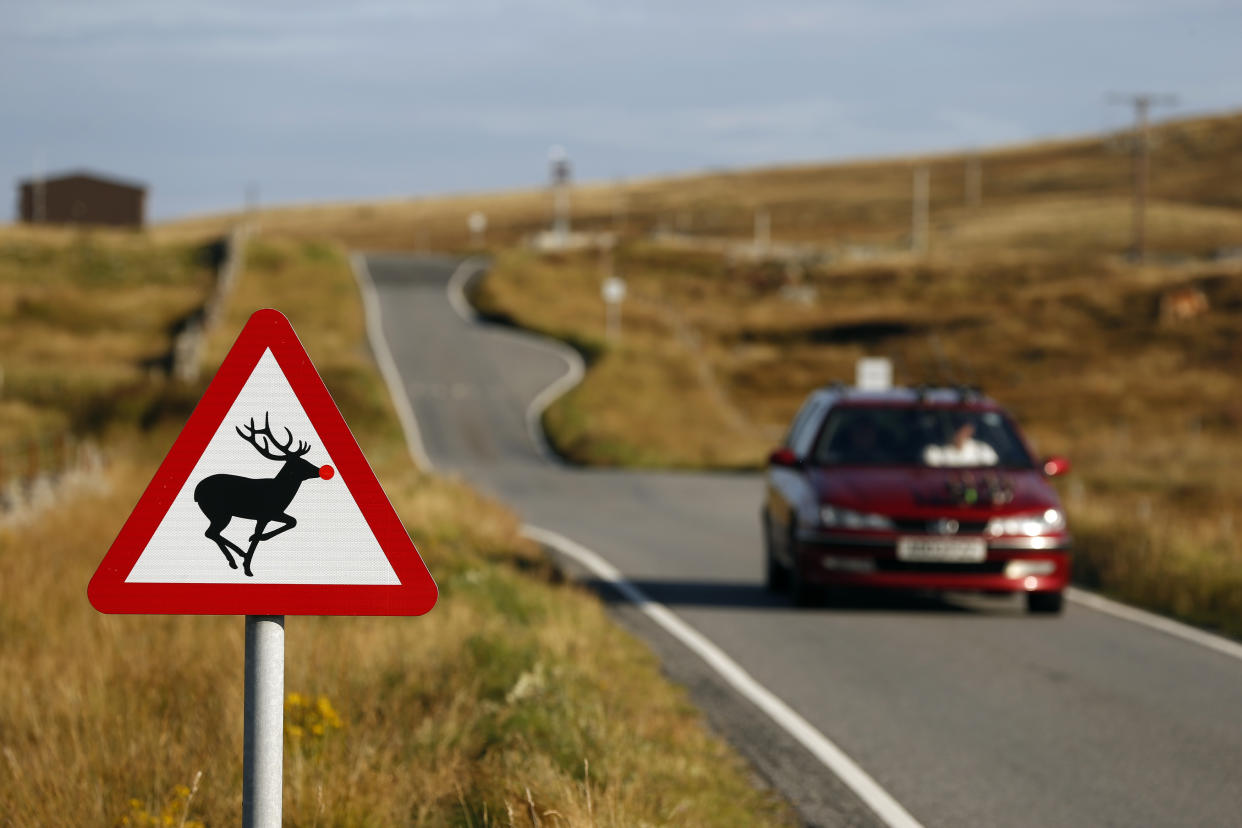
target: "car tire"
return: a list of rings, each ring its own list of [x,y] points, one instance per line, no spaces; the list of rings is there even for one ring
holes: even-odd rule
[[[1062,591],[1046,592],[1027,592],[1026,597],[1027,611],[1032,614],[1054,615],[1062,613],[1064,602],[1064,595]]]
[[[782,592],[787,588],[789,577],[789,570],[780,564],[774,553],[770,518],[765,513],[762,519],[762,525],[765,560],[765,585],[768,590],[774,592]]]
[[[787,573],[789,596],[792,604],[797,607],[809,607],[817,605],[821,599],[821,592],[817,586],[806,581],[801,565],[800,558],[796,543],[796,527],[791,525],[788,539],[790,556],[792,564]]]

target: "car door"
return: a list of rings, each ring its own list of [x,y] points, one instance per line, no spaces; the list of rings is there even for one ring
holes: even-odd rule
[[[779,560],[787,566],[792,562],[788,547],[791,526],[796,524],[798,512],[807,508],[808,499],[815,496],[804,465],[831,401],[820,393],[809,398],[797,415],[782,447],[791,451],[798,463],[792,466],[769,465],[767,472],[766,507],[772,548]]]

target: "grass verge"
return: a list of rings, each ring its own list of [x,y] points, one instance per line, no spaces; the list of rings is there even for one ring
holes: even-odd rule
[[[626,328],[619,347],[604,342],[597,253],[540,258],[525,252],[501,253],[476,298],[487,312],[564,340],[598,342],[601,353],[580,388],[549,408],[545,420],[552,442],[577,462],[593,465],[757,466],[809,390],[836,378],[852,382],[855,360],[870,353],[893,357],[902,384],[964,382],[980,385],[1013,410],[1039,448],[1071,456],[1077,469],[1062,488],[1076,538],[1076,580],[1115,597],[1234,635],[1242,635],[1241,550],[1234,526],[1242,501],[1242,446],[1235,436],[1242,419],[1236,374],[1242,331],[1242,267],[1232,262],[1134,268],[1107,256],[1021,250],[796,267],[632,243],[616,251],[616,269],[629,280],[635,300],[625,302]],[[1171,295],[1201,296],[1201,313],[1185,321],[1161,312]]]
[[[345,257],[331,245],[258,240],[224,322],[208,349],[217,364],[251,311],[276,306],[290,317],[441,587],[440,604],[419,619],[290,618],[287,627],[285,818],[289,825],[789,825],[787,807],[754,786],[740,760],[706,729],[683,693],[662,681],[653,655],[610,622],[593,595],[557,580],[538,550],[518,536],[515,516],[458,483],[421,474],[410,466],[395,416],[365,346],[362,314]],[[239,617],[101,616],[86,604],[85,583],[182,421],[170,416],[145,431],[118,425],[112,430],[108,485],[22,527],[0,532],[0,794],[5,822],[17,825],[93,825],[236,824],[240,807],[243,623]]]

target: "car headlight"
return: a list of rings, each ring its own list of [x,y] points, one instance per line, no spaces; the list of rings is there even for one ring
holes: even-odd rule
[[[824,504],[820,510],[820,517],[822,526],[832,528],[841,528],[853,530],[890,530],[895,528],[893,521],[884,515],[860,512],[828,504]]]
[[[993,536],[1022,536],[1035,537],[1066,529],[1065,517],[1059,509],[1050,508],[1040,513],[991,518],[986,528],[986,533]]]

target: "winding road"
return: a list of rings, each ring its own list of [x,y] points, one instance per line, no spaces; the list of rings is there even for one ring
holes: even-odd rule
[[[532,527],[531,534],[573,559],[575,575],[597,583],[619,619],[649,642],[673,678],[687,686],[712,723],[796,809],[807,825],[1233,825],[1242,818],[1242,648],[1206,646],[1074,601],[1061,618],[1031,618],[1009,599],[882,599],[843,608],[799,610],[763,590],[758,517],[761,483],[755,475],[624,472],[569,468],[548,458],[530,427],[532,401],[568,371],[563,353],[533,337],[473,321],[447,289],[460,262],[424,256],[370,255],[355,260],[391,385],[406,397],[418,431],[411,450],[507,503]]]

